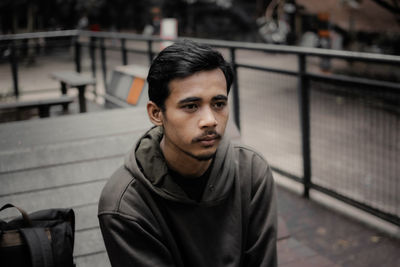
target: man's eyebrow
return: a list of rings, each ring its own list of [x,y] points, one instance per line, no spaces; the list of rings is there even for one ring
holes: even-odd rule
[[[215,96],[211,99],[214,101],[223,100],[227,101],[228,100],[227,96],[223,95],[218,95],[216,96]]]
[[[197,97],[189,97],[185,98],[179,101],[178,104],[183,104],[191,102],[196,102],[201,101],[201,98]]]

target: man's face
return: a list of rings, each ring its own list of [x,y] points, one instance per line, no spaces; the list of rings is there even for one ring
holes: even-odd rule
[[[165,110],[163,114],[164,140],[165,148],[173,150],[174,154],[178,155],[183,153],[192,157],[198,160],[208,160],[212,158],[224,133],[229,114],[226,79],[223,72],[219,69],[208,71],[202,71],[185,78],[180,78],[170,81],[169,86],[170,93],[165,102]]]

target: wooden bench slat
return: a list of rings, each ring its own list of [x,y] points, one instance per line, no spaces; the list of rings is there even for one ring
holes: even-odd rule
[[[0,134],[0,154],[4,151],[11,151],[15,150],[41,146],[49,144],[53,144],[64,143],[81,139],[95,138],[101,136],[117,135],[123,133],[142,131],[143,132],[152,126],[147,116],[146,108],[131,108],[129,109],[120,109],[110,110],[93,113],[58,117],[45,120],[28,121],[8,123],[2,124]]]
[[[75,237],[74,256],[80,256],[94,253],[107,250],[105,248],[105,247],[100,228],[99,227],[97,228],[84,231],[79,231],[75,233]]]
[[[16,150],[9,153],[0,153],[0,174],[10,172],[20,171],[32,168],[41,168],[61,164],[68,164],[83,161],[92,161],[108,157],[116,157],[125,155],[134,145],[134,141],[143,133],[139,132],[140,133],[129,134],[118,136],[113,136],[102,138],[88,140],[84,140],[56,145],[56,144],[29,149],[21,150]]]
[[[90,229],[94,228],[99,227],[99,223],[97,215],[98,209],[98,204],[97,202],[95,203],[89,204],[85,206],[82,206],[74,208],[75,216],[75,227],[76,231],[83,231],[86,229]]]
[[[97,181],[84,184],[76,185],[30,193],[0,197],[0,203],[11,203],[24,209],[29,213],[38,210],[54,208],[63,208],[83,206],[89,204],[97,203],[100,197],[101,191],[107,181]],[[6,210],[2,211],[2,218],[9,218],[16,214],[11,208]]]
[[[72,164],[65,164],[41,168],[30,169],[22,171],[10,173],[0,174],[0,196],[41,190],[68,185],[93,181],[110,177],[113,172],[125,161],[122,155],[121,157],[100,159],[91,161],[79,162]]]

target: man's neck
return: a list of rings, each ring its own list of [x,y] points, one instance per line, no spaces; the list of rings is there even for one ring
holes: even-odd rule
[[[178,173],[182,176],[187,177],[199,177],[204,174],[212,163],[212,159],[204,161],[199,160],[186,154],[183,152],[178,153],[175,149],[171,149],[166,145],[164,136],[160,143],[161,151],[162,151],[167,164],[169,168]]]

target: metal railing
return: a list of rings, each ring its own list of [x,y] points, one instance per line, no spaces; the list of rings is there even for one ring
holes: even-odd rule
[[[270,161],[273,170],[304,185],[304,197],[308,198],[310,189],[314,189],[375,215],[396,225],[400,225],[400,184],[398,177],[400,170],[397,166],[400,161],[400,86],[397,80],[392,81],[365,77],[321,72],[316,62],[323,60],[331,62],[340,61],[343,66],[355,66],[360,63],[364,67],[385,68],[398,70],[400,66],[400,57],[398,56],[275,45],[193,39],[220,49],[229,57],[236,74],[232,90],[234,121],[245,137],[254,134],[254,115],[260,115],[260,124],[266,121],[266,127],[256,125],[258,131],[265,136],[263,144],[259,146]],[[100,62],[104,85],[107,86],[108,66],[106,52],[111,51],[121,53],[121,65],[131,64],[127,57],[132,54],[146,54],[148,65],[158,52],[153,45],[164,41],[159,38],[131,34],[102,32],[70,31],[61,34],[72,36],[76,35],[75,50],[75,70],[81,72],[82,48],[88,48],[90,59],[90,71],[93,77],[97,76],[97,59],[96,52],[100,51]],[[5,40],[11,41],[19,39],[57,36],[57,32],[32,35],[0,36],[0,41]],[[14,81],[14,93],[18,96],[18,77],[15,59],[10,59]],[[277,63],[282,58],[288,59],[288,65],[276,67],[267,64],[272,58],[277,58]],[[258,63],[246,62],[241,53],[257,53]],[[255,113],[250,112],[254,107],[246,101],[261,101],[255,105],[259,111]],[[142,43],[141,49],[126,44],[130,42]],[[247,93],[254,94],[256,100],[246,97]],[[279,131],[286,133],[290,138],[283,138]],[[279,154],[282,160],[275,160],[274,154]],[[115,40],[117,44],[110,44],[106,41]],[[283,85],[285,90],[274,90]],[[287,94],[282,98],[281,94],[287,90]],[[279,83],[269,84],[279,79]],[[288,158],[295,159],[289,162]]]

